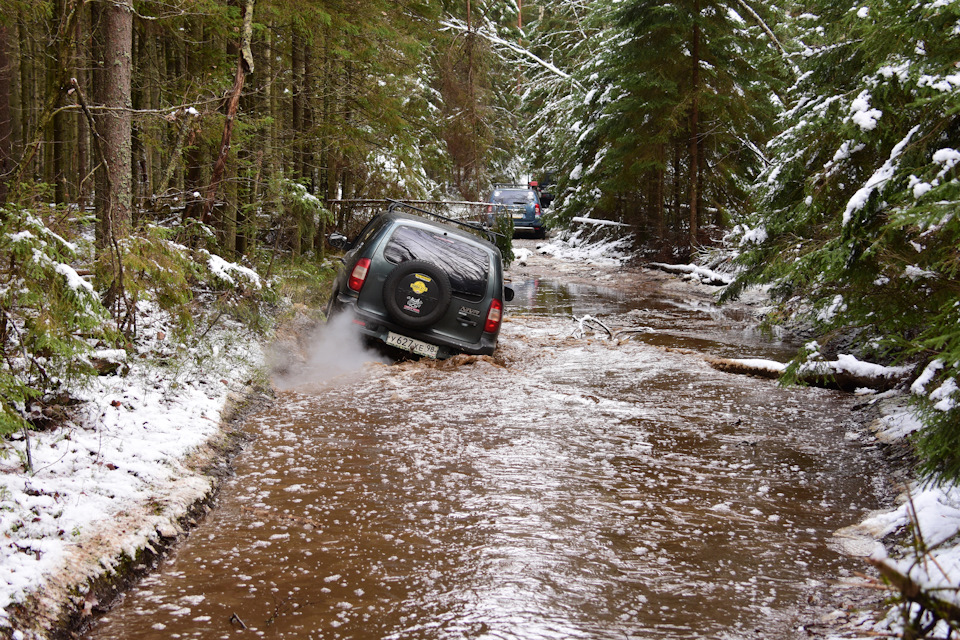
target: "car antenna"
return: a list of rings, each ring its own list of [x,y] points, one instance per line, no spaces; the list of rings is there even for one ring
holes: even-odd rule
[[[395,211],[398,206],[406,207],[413,210],[439,219],[443,221],[468,228],[477,231],[487,234],[488,240],[493,241],[493,236],[505,237],[504,235],[486,228],[482,226],[444,216],[428,210],[423,209],[401,201],[389,198],[384,199],[391,203],[388,207],[388,212]]]

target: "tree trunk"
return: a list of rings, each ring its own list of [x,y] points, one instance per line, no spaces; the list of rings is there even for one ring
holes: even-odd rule
[[[132,157],[132,223],[135,228],[140,223],[140,216],[149,192],[149,180],[147,152],[144,136],[143,126],[133,127],[131,133]],[[132,88],[131,100],[133,108],[140,111],[151,107],[146,96],[150,86],[149,73],[145,66],[147,39],[139,29],[135,28],[133,32],[133,47],[134,57],[141,80]]]
[[[305,53],[306,47],[304,37],[296,26],[291,41],[291,63],[292,81],[291,114],[292,150],[291,172],[295,179],[302,179],[305,174],[305,164],[304,160],[305,146],[304,124],[305,120],[306,90],[305,86],[306,66]],[[286,228],[292,255],[297,258],[301,252],[302,233],[298,208],[294,207],[284,212],[282,219]]]
[[[254,0],[246,0],[244,11],[241,51],[238,60],[233,87],[229,96],[226,107],[226,118],[218,155],[213,171],[210,184],[207,190],[204,210],[201,220],[207,223],[215,204],[216,196],[222,180],[231,143],[233,125],[235,120],[246,75],[253,72],[254,62],[250,47],[254,6]]]
[[[54,41],[56,48],[53,55],[58,69],[57,81],[50,83],[45,92],[40,78],[45,77],[42,67],[39,73],[30,74],[25,72],[26,61],[21,55],[21,71],[22,87],[31,86],[34,96],[45,96],[35,121],[31,119],[31,123],[34,127],[33,136],[12,179],[12,186],[17,187],[27,180],[27,175],[43,167],[36,164],[38,153],[44,141],[51,139],[43,134],[54,118],[56,107],[62,100],[62,96],[70,84],[69,62],[72,57],[76,21],[82,9],[82,2],[75,0],[72,4],[65,5]],[[26,27],[22,24],[21,37],[26,39]],[[24,108],[24,112],[31,110]],[[23,95],[28,95],[24,90]]]
[[[144,29],[143,36],[146,41],[144,48],[144,57],[140,62],[144,69],[145,83],[147,87],[145,91],[145,106],[149,109],[158,109],[162,107],[161,100],[162,74],[161,67],[162,59],[160,45],[161,39],[157,24],[147,20]],[[159,144],[148,144],[146,151],[147,177],[145,183],[146,193],[144,194],[148,199],[153,197],[157,192],[157,186],[163,174],[164,163],[163,152],[163,146]],[[164,133],[158,131],[156,135],[159,140],[165,140]],[[170,131],[163,125],[159,125],[166,133]]]
[[[205,202],[201,196],[203,188],[205,168],[208,164],[205,152],[206,148],[200,129],[199,122],[195,124],[187,143],[187,150],[184,156],[184,196],[185,204],[183,212],[183,219],[192,218],[199,219],[202,215]],[[193,54],[192,48],[182,41],[176,59],[177,65],[175,77],[180,77],[185,74],[190,77],[201,77],[205,71],[204,62],[200,56]],[[190,27],[192,41],[205,41],[207,36],[202,21],[193,21]]]
[[[672,201],[672,218],[670,228],[675,230],[682,228],[682,150],[683,144],[678,138],[673,142]],[[674,247],[678,242],[676,234],[673,234],[674,242],[673,240]]]
[[[69,159],[67,133],[68,115],[58,109],[52,115],[52,135],[49,139],[52,143],[47,145],[49,149],[49,182],[54,185],[55,203],[62,204],[67,203],[70,196],[67,181]],[[69,68],[73,61],[73,54],[59,59],[55,59],[50,62],[51,67],[48,74],[48,84],[47,95],[58,95],[55,107],[63,107],[65,92],[60,90],[64,79],[69,77],[74,73]],[[66,16],[70,8],[65,0],[58,0],[55,7],[59,16]],[[67,38],[73,39],[76,31],[74,26],[69,34],[62,34]],[[75,11],[82,12],[82,6],[77,6]]]
[[[31,36],[29,29],[22,18],[18,22],[19,40],[21,53],[20,60],[20,115],[19,122],[25,146],[34,129],[34,115],[38,109],[35,104],[29,104],[30,96],[38,96],[37,89],[33,84],[34,74],[34,63],[33,46],[34,40]],[[21,159],[21,165],[18,170],[17,176],[34,178],[35,164],[33,157]],[[13,189],[19,186],[13,183]],[[19,181],[16,176],[15,181]]]
[[[294,175],[299,179],[306,176],[306,168],[304,158],[306,144],[304,140],[306,113],[306,46],[304,36],[295,30],[291,43],[291,67],[293,86],[293,93],[291,103],[291,129],[295,138],[293,145],[294,160],[292,166]]]
[[[131,142],[132,119],[131,102],[133,27],[133,0],[101,0],[93,5],[93,24],[97,26],[96,42],[97,50],[93,89],[97,112],[94,119],[98,148],[95,206],[97,217],[96,249],[101,260],[110,254],[109,260],[102,260],[101,283],[106,293],[105,299],[109,307],[122,290],[122,267],[116,254],[118,241],[128,234],[132,199]]]
[[[76,149],[76,201],[82,206],[86,205],[91,189],[91,184],[88,178],[90,167],[89,135],[90,130],[86,119],[82,113],[76,115],[76,134],[77,138]],[[88,23],[86,8],[81,8],[77,19],[75,40],[76,46],[74,66],[78,83],[85,89],[88,85],[87,70],[89,66],[88,62],[90,58],[88,48],[84,46],[85,40],[83,36],[86,32]]]
[[[656,184],[653,206],[654,208],[654,219],[656,239],[659,246],[663,246],[665,239],[664,235],[665,223],[664,217],[665,199],[665,172],[664,168],[665,154],[665,145],[661,143],[657,148],[658,165],[655,178]]]
[[[8,191],[8,184],[14,170],[11,102],[12,74],[12,60],[9,54],[10,46],[10,28],[0,24],[0,206],[6,203]]]
[[[237,231],[238,219],[237,212],[239,208],[239,193],[237,181],[237,169],[234,164],[225,168],[226,180],[223,188],[224,194],[224,203],[221,222],[222,246],[223,254],[233,260],[237,251]]]
[[[62,187],[59,182],[55,164],[54,152],[59,150],[60,142],[57,137],[60,133],[56,125],[61,118],[61,114],[55,110],[63,105],[58,88],[59,79],[58,60],[45,57],[39,62],[42,66],[43,82],[41,95],[52,96],[57,94],[57,101],[53,105],[52,115],[40,137],[40,146],[37,154],[41,161],[42,175],[42,182],[54,187],[54,202],[63,203]],[[60,7],[52,7],[56,15],[60,13]]]
[[[692,36],[692,76],[689,143],[690,171],[689,182],[689,244],[691,252],[695,251],[698,244],[698,214],[700,173],[699,138],[699,103],[700,81],[700,29],[699,25],[700,7],[700,1],[696,0],[693,31]]]
[[[332,75],[331,42],[332,36],[330,27],[326,27],[324,31],[323,59],[322,63],[324,76],[323,83],[322,125],[321,150],[321,183],[326,199],[330,200],[336,197],[336,186],[335,182],[336,172],[333,168],[334,163],[331,140],[332,136],[331,125],[333,104],[334,86]]]
[[[350,60],[345,60],[343,66],[343,85],[344,89],[340,94],[340,109],[343,113],[344,127],[351,127],[353,123],[353,112],[350,97],[353,85],[353,66]],[[345,199],[354,197],[353,159],[350,154],[354,153],[352,149],[347,152],[341,152],[339,166],[340,173],[339,182],[341,197]]]
[[[8,28],[8,52],[10,60],[10,101],[11,121],[10,119],[12,157],[16,159],[22,151],[24,138],[22,126],[22,119],[17,115],[23,113],[23,93],[20,75],[17,71],[22,63],[22,45],[18,37],[18,31],[15,20]]]
[[[302,98],[302,135],[305,140],[313,140],[315,135],[315,118],[313,98],[317,95],[317,79],[315,53],[314,47],[307,42],[304,52],[303,87],[304,92]],[[316,194],[317,178],[315,156],[315,145],[311,142],[306,142],[303,146],[300,172],[309,187],[310,193]]]
[[[272,22],[264,32],[263,57],[260,76],[263,80],[263,113],[265,122],[263,132],[264,141],[257,153],[256,169],[253,182],[252,199],[261,203],[272,222],[280,209],[278,183],[282,173],[281,134],[284,118],[284,111],[277,96],[282,91],[283,83],[276,80],[282,65],[277,64],[276,57],[283,50],[274,43],[274,25]],[[252,246],[257,236],[258,222],[253,208],[243,227],[246,228],[243,252],[247,251],[246,246]]]

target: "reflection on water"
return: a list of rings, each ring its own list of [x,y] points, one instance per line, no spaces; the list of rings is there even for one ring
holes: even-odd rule
[[[596,315],[625,312],[633,308],[626,295],[614,290],[579,284],[558,282],[554,280],[534,277],[522,280],[514,280],[508,285],[515,290],[515,298],[507,305],[509,313],[521,315]]]
[[[660,292],[639,291],[629,294],[605,287],[563,282],[551,278],[531,278],[513,281],[510,285],[516,292],[514,300],[507,305],[507,314],[513,316],[591,316],[603,318],[606,324],[613,329],[644,329],[640,332],[625,334],[645,343],[659,346],[694,349],[716,357],[760,358],[787,361],[796,354],[798,345],[774,339],[757,330],[756,321],[741,307],[716,305],[710,300],[667,296]]]
[[[505,325],[503,340],[516,359],[508,368],[483,361],[444,371],[423,364],[377,365],[319,388],[284,392],[272,410],[248,421],[256,440],[237,462],[237,474],[224,487],[220,505],[155,576],[150,577],[92,632],[90,638],[495,638],[805,638],[793,617],[810,594],[860,567],[828,549],[831,532],[877,507],[882,484],[877,465],[846,432],[850,401],[841,394],[808,389],[782,390],[770,382],[713,371],[697,357],[637,341],[569,340],[569,319],[527,315]],[[678,315],[671,325],[681,335],[698,332],[700,317]],[[579,292],[568,302],[572,313],[595,313],[599,301],[582,302]],[[543,309],[567,295],[534,288],[533,297]],[[618,303],[611,325],[632,323],[629,306]]]

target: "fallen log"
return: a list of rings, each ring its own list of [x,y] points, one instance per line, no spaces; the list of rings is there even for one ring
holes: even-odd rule
[[[889,367],[861,361],[850,355],[840,355],[836,361],[819,361],[802,365],[797,373],[795,380],[801,384],[850,392],[860,389],[869,389],[877,391],[885,391],[893,388],[905,381],[913,368],[908,366],[904,367]],[[730,373],[749,375],[771,379],[780,379],[787,368],[786,364],[764,359],[737,359],[708,357],[704,359],[715,369]]]
[[[773,360],[755,359],[732,359],[709,357],[705,359],[713,368],[724,372],[745,375],[751,375],[764,378],[773,379],[778,379],[787,366]]]
[[[690,264],[676,264],[658,263],[655,262],[651,263],[647,263],[647,267],[678,275],[685,275],[700,281],[703,284],[714,286],[725,286],[730,284],[733,280],[732,276],[694,265]]]
[[[913,370],[913,366],[890,367],[862,361],[851,355],[839,354],[836,360],[811,362],[801,365],[797,373],[797,379],[800,383],[852,392],[862,388],[867,388],[879,391],[888,391],[906,380]]]

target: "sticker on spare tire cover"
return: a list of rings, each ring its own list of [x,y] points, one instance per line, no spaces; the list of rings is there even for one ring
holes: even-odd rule
[[[428,290],[427,286],[423,281],[418,280],[413,282],[410,286],[411,290],[416,294],[421,295]]]
[[[423,301],[421,298],[416,298],[412,296],[408,296],[405,304],[403,308],[405,310],[413,313],[420,314]]]

